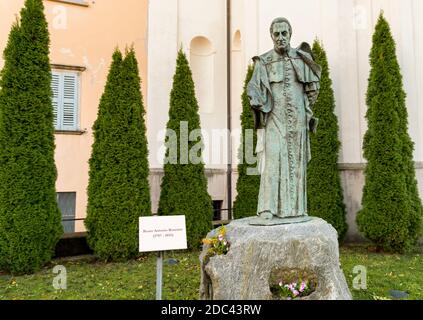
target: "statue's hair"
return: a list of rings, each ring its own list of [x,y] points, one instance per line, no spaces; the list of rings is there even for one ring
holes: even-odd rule
[[[274,24],[279,23],[283,23],[283,22],[288,24],[289,28],[290,35],[292,36],[292,27],[290,23],[286,18],[282,17],[278,17],[273,20],[270,27],[270,33],[272,36],[273,32],[273,28]]]

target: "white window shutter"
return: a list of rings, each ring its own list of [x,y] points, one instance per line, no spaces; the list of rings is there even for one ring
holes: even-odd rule
[[[53,108],[54,124],[55,129],[59,129],[58,113],[60,101],[61,83],[60,78],[60,74],[55,72],[52,72],[52,81],[51,85],[52,91],[52,104]]]
[[[63,106],[61,118],[62,130],[77,130],[77,103],[78,99],[77,95],[78,85],[78,79],[77,74],[69,73],[63,73]]]

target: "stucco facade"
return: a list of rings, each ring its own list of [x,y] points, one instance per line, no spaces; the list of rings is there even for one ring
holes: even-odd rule
[[[70,71],[79,73],[78,118],[78,124],[79,130],[75,132],[56,133],[55,138],[56,149],[55,157],[58,174],[56,186],[57,192],[76,192],[76,200],[75,215],[76,219],[85,218],[87,199],[86,189],[88,184],[88,162],[93,141],[91,128],[97,116],[98,104],[105,85],[108,71],[114,49],[118,46],[122,51],[127,46],[134,45],[139,63],[143,94],[147,98],[147,22],[148,0],[135,0],[113,1],[108,0],[88,1],[75,1],[84,5],[75,4],[70,1],[44,1],[46,18],[49,24],[50,38],[50,60],[53,65],[53,70],[60,71],[61,67],[70,66]],[[0,0],[0,51],[3,52],[11,26],[24,4],[24,0]],[[80,231],[84,230],[83,220],[76,221],[75,231]],[[0,69],[4,62],[0,58]]]
[[[162,140],[168,117],[169,99],[178,48],[184,50],[191,63],[200,109],[201,124],[207,138],[206,164],[210,193],[214,200],[223,200],[223,208],[228,207],[227,178],[227,164],[232,158],[232,201],[235,197],[237,154],[239,139],[242,88],[246,69],[253,56],[263,53],[272,48],[268,25],[277,16],[286,16],[293,25],[292,46],[299,45],[303,40],[312,43],[316,37],[323,41],[328,56],[340,128],[339,134],[342,145],[339,161],[350,227],[348,236],[350,240],[358,238],[355,222],[355,214],[360,209],[364,162],[361,145],[367,126],[365,119],[366,108],[365,99],[369,70],[369,55],[374,26],[381,9],[389,21],[397,44],[397,54],[402,71],[409,115],[409,132],[415,143],[415,158],[420,189],[423,196],[423,110],[423,83],[417,76],[423,72],[423,21],[418,19],[423,11],[423,0],[304,0],[299,1],[277,0],[129,0],[114,1],[108,0],[86,1],[83,6],[66,2],[85,2],[80,0],[59,1],[45,0],[46,12],[51,34],[51,64],[81,67],[80,76],[80,99],[79,120],[80,132],[76,134],[56,134],[56,161],[58,169],[57,192],[77,192],[76,218],[84,218],[86,209],[86,189],[88,181],[88,162],[92,141],[91,127],[96,117],[99,99],[104,87],[113,49],[117,46],[122,49],[127,45],[134,44],[140,66],[144,99],[147,110],[146,118],[149,147],[153,212],[157,211],[164,150]],[[0,0],[0,51],[4,49],[10,27],[25,0]],[[230,122],[233,136],[230,155],[224,130],[228,127],[228,99],[231,107]],[[230,56],[230,89],[228,98],[228,52]],[[227,5],[230,1],[230,15],[228,20]],[[77,229],[82,231],[83,225],[79,221]],[[229,32],[226,21],[230,21]]]

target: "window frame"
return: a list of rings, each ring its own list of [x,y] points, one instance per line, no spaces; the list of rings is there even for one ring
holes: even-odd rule
[[[58,94],[56,124],[53,123],[54,127],[55,133],[83,133],[80,129],[80,115],[81,105],[80,101],[81,81],[81,74],[80,70],[68,68],[58,68],[52,67],[51,73],[52,75],[52,80],[51,84],[52,92],[52,106],[54,109],[55,97],[53,87],[53,78],[55,75],[59,75]],[[72,126],[64,124],[64,115],[65,103],[64,98],[65,84],[64,86],[65,77],[70,75],[75,78],[75,84],[74,91],[75,89],[74,104],[74,125]]]

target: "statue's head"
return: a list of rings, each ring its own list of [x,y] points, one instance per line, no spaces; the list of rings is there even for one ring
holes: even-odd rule
[[[270,27],[270,31],[272,39],[274,43],[274,49],[280,53],[285,53],[290,47],[290,42],[292,34],[292,28],[290,22],[285,18],[280,17],[273,20]]]

